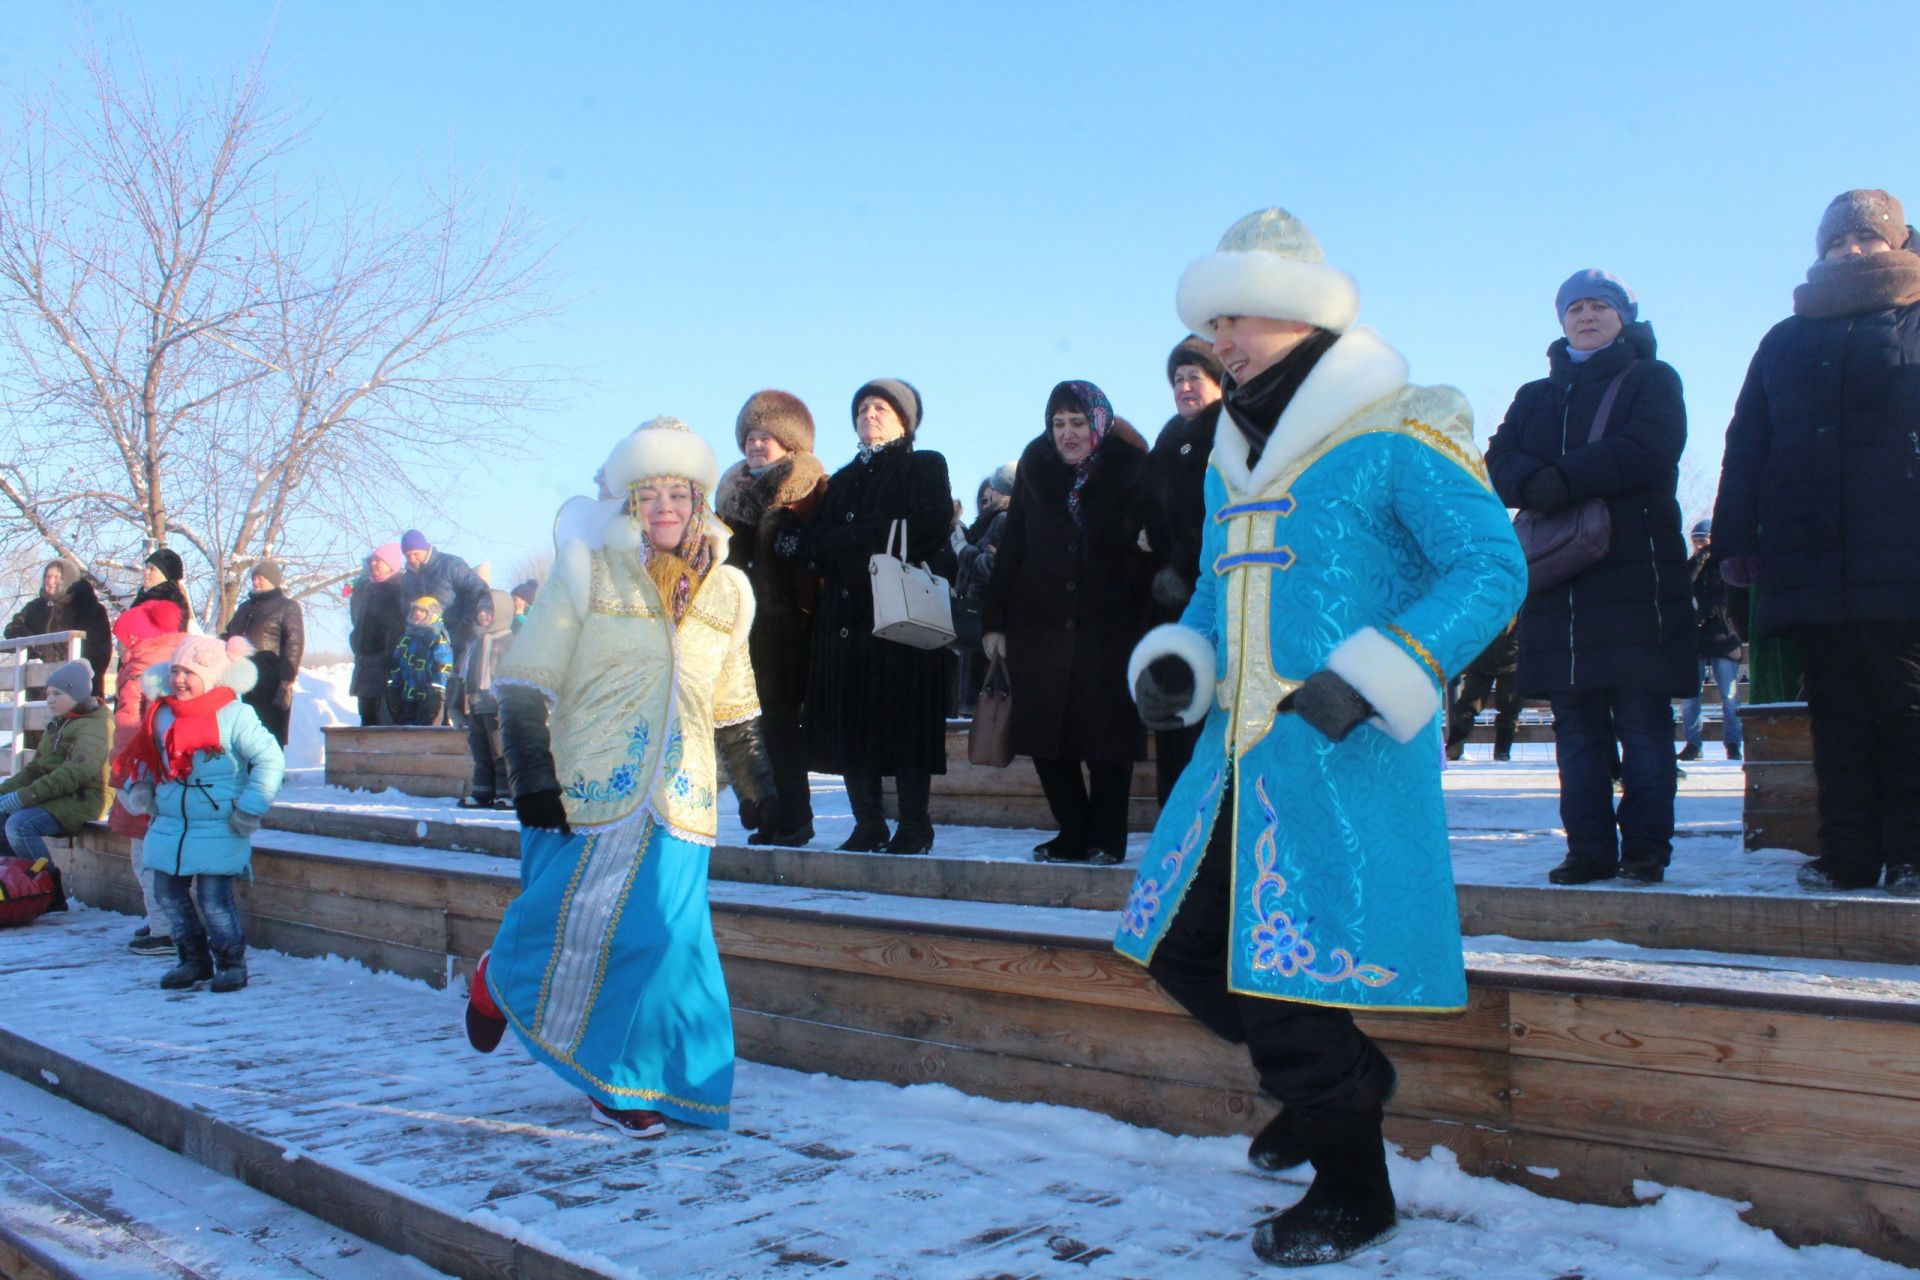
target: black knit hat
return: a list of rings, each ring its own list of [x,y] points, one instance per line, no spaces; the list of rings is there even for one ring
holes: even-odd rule
[[[920,395],[915,387],[903,380],[888,378],[877,378],[866,383],[852,396],[851,413],[856,416],[862,401],[870,396],[877,396],[888,402],[894,409],[905,428],[906,435],[911,436],[915,434],[922,419],[923,409]]]
[[[144,563],[156,569],[169,581],[178,582],[184,578],[184,566],[180,555],[169,548],[161,547],[148,556]]]
[[[1170,386],[1174,380],[1179,366],[1188,365],[1200,368],[1217,385],[1224,383],[1224,369],[1216,355],[1212,344],[1199,336],[1189,336],[1174,347],[1167,359],[1167,378]]]
[[[533,604],[537,598],[539,591],[539,582],[535,579],[529,578],[515,586],[510,593],[512,597],[522,600],[529,605]]]

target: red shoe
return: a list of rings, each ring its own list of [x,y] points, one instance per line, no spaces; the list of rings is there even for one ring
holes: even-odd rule
[[[486,984],[486,973],[490,955],[490,951],[481,957],[472,980],[465,1015],[466,1032],[473,1048],[482,1053],[491,1053],[497,1048],[507,1028],[506,1020],[491,996]]]
[[[596,1122],[615,1128],[631,1138],[640,1139],[658,1138],[667,1132],[666,1116],[656,1111],[636,1109],[612,1109],[605,1106],[596,1099],[592,1099],[592,1117]]]

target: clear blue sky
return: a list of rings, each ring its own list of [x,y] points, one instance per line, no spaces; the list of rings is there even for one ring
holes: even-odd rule
[[[922,446],[947,453],[959,497],[1038,432],[1046,391],[1064,377],[1093,379],[1150,438],[1171,411],[1163,356],[1182,335],[1171,301],[1178,273],[1242,213],[1279,203],[1304,218],[1362,289],[1363,316],[1409,357],[1415,381],[1455,383],[1471,398],[1484,442],[1521,383],[1544,374],[1556,284],[1574,269],[1601,265],[1628,280],[1687,388],[1692,430],[1682,486],[1690,514],[1711,500],[1725,422],[1751,352],[1804,275],[1820,210],[1843,188],[1883,185],[1920,212],[1920,152],[1899,105],[1911,74],[1913,4],[1302,4],[966,3],[681,5],[298,2],[122,4],[99,0],[83,9],[16,3],[0,28],[0,82],[12,89],[77,79],[72,52],[84,19],[164,72],[214,80],[270,38],[274,91],[318,117],[299,159],[360,187],[401,189],[453,162],[523,190],[563,231],[557,255],[573,307],[514,354],[575,367],[584,381],[565,408],[526,421],[542,442],[524,458],[447,458],[464,476],[419,524],[451,550],[504,567],[546,544],[554,508],[589,482],[615,437],[658,412],[683,416],[731,462],[733,416],[755,388],[783,386],[812,406],[829,468],[851,456],[850,392],[876,374],[913,380],[928,405]]]

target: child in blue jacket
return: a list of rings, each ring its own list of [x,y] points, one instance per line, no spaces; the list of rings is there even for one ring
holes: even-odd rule
[[[169,662],[149,669],[142,682],[150,700],[142,727],[119,761],[121,775],[133,779],[123,791],[123,802],[132,812],[152,815],[145,841],[146,868],[154,874],[156,894],[169,919],[180,963],[161,978],[164,990],[192,989],[211,978],[214,992],[238,991],[247,985],[244,932],[234,895],[234,879],[249,872],[251,835],[258,830],[284,779],[283,751],[252,708],[239,699],[258,679],[245,639],[186,636]]]
[[[394,650],[387,701],[390,725],[433,725],[441,722],[447,685],[454,666],[449,634],[442,623],[442,603],[433,596],[423,596],[411,602],[407,628]]]

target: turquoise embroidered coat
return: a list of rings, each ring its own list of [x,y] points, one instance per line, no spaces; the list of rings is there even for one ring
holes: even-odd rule
[[[1132,677],[1163,653],[1181,656],[1195,669],[1197,689],[1187,722],[1205,721],[1201,740],[1156,824],[1115,940],[1118,951],[1145,965],[1178,908],[1232,786],[1232,922],[1228,982],[1235,992],[1337,1006],[1438,1011],[1464,1007],[1466,987],[1440,777],[1443,750],[1437,726],[1445,682],[1507,625],[1525,596],[1526,567],[1505,509],[1489,489],[1464,397],[1449,387],[1408,387],[1405,362],[1370,330],[1356,328],[1327,351],[1284,412],[1257,466],[1248,469],[1246,439],[1223,413],[1207,480],[1200,583],[1181,621],[1149,632],[1133,656]],[[1325,667],[1348,679],[1380,713],[1338,744],[1275,705],[1307,676]]]

